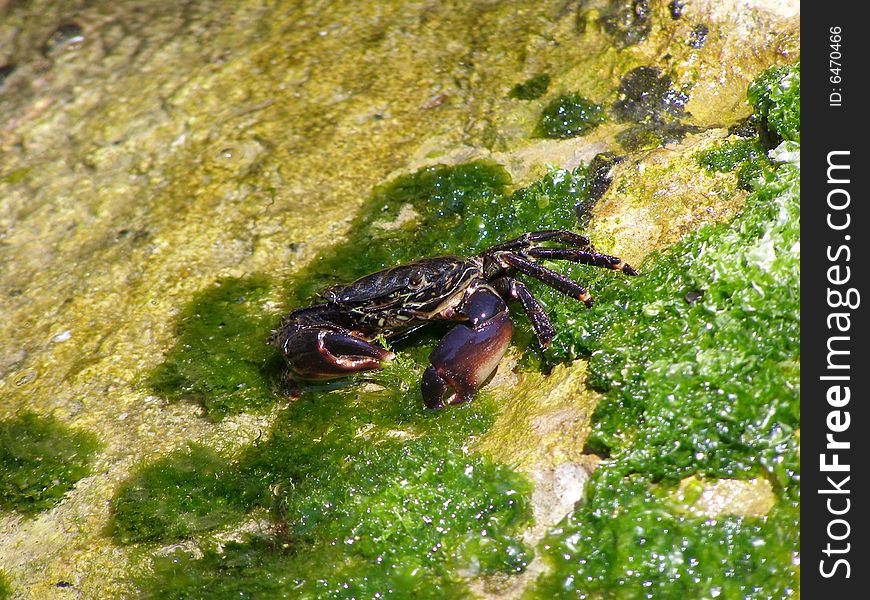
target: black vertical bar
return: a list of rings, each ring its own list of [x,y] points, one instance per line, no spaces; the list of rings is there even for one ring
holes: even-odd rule
[[[870,31],[857,2],[802,2],[801,55],[801,131],[802,321],[801,476],[801,593],[804,598],[865,598],[869,581],[867,510],[869,506],[867,489],[870,484],[870,419],[867,412],[870,368],[866,314],[870,307],[867,266],[870,223],[866,182],[870,174],[867,149],[868,105],[862,85],[869,75]]]

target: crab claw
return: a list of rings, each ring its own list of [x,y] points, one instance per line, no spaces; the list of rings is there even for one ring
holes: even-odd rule
[[[490,303],[497,309],[494,315],[488,316],[491,310],[485,310],[478,316],[487,318],[471,317],[471,326],[460,324],[451,329],[429,356],[430,365],[424,373],[421,384],[424,402],[427,408],[435,409],[472,400],[475,391],[481,387],[494,371],[509,346],[513,329],[507,310],[500,298],[496,297],[497,301],[488,296],[477,298],[478,302],[472,302],[471,308],[479,308],[480,304]]]
[[[383,368],[381,364],[394,358],[396,354],[354,336],[344,329],[326,324],[319,326],[299,327],[277,339],[276,344],[283,353],[292,372],[300,378],[308,380],[327,380],[346,376],[356,372]]]

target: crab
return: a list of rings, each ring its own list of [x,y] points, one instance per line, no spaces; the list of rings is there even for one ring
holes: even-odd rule
[[[590,307],[593,297],[578,283],[540,264],[541,260],[564,260],[612,269],[632,276],[638,273],[620,258],[596,252],[588,237],[564,229],[529,232],[466,258],[452,255],[421,259],[367,275],[349,284],[329,287],[319,293],[324,302],[291,311],[269,338],[288,362],[282,385],[289,396],[299,396],[298,382],[327,380],[381,368],[396,355],[378,342],[394,339],[433,321],[456,321],[432,352],[420,384],[425,407],[435,409],[470,401],[495,370],[510,344],[513,327],[506,304],[519,301],[542,348],[547,348],[556,333],[544,309],[516,275],[530,276]],[[563,244],[559,247],[540,245],[549,241]]]

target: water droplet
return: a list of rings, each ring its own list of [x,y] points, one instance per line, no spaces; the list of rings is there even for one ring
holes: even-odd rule
[[[50,341],[53,343],[57,343],[66,341],[71,338],[71,330],[66,330],[52,337]]]

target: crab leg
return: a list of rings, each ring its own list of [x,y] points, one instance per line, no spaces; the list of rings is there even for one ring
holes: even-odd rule
[[[532,247],[525,251],[528,256],[536,259],[559,260],[563,260],[621,271],[628,275],[637,275],[637,272],[620,258],[595,252],[569,248]]]
[[[510,277],[502,277],[491,282],[495,290],[503,297],[519,301],[524,311],[527,315],[541,347],[546,349],[555,335],[555,331],[544,309],[522,282]]]
[[[583,248],[591,248],[591,243],[588,237],[566,230],[541,230],[543,231],[529,232],[524,234],[512,240],[499,244],[487,249],[487,252],[495,252],[529,247],[536,242],[552,240],[554,239],[574,247]]]
[[[536,278],[555,290],[578,299],[588,307],[592,305],[592,298],[586,289],[567,277],[512,253],[501,253],[497,259],[508,268],[512,268],[519,272]]]
[[[424,402],[427,408],[434,409],[448,405],[468,402],[494,371],[509,345],[513,330],[505,302],[490,286],[482,286],[472,293],[460,308],[461,315],[468,317],[469,325],[459,323],[449,331],[430,355],[430,365],[424,373],[421,385]]]

